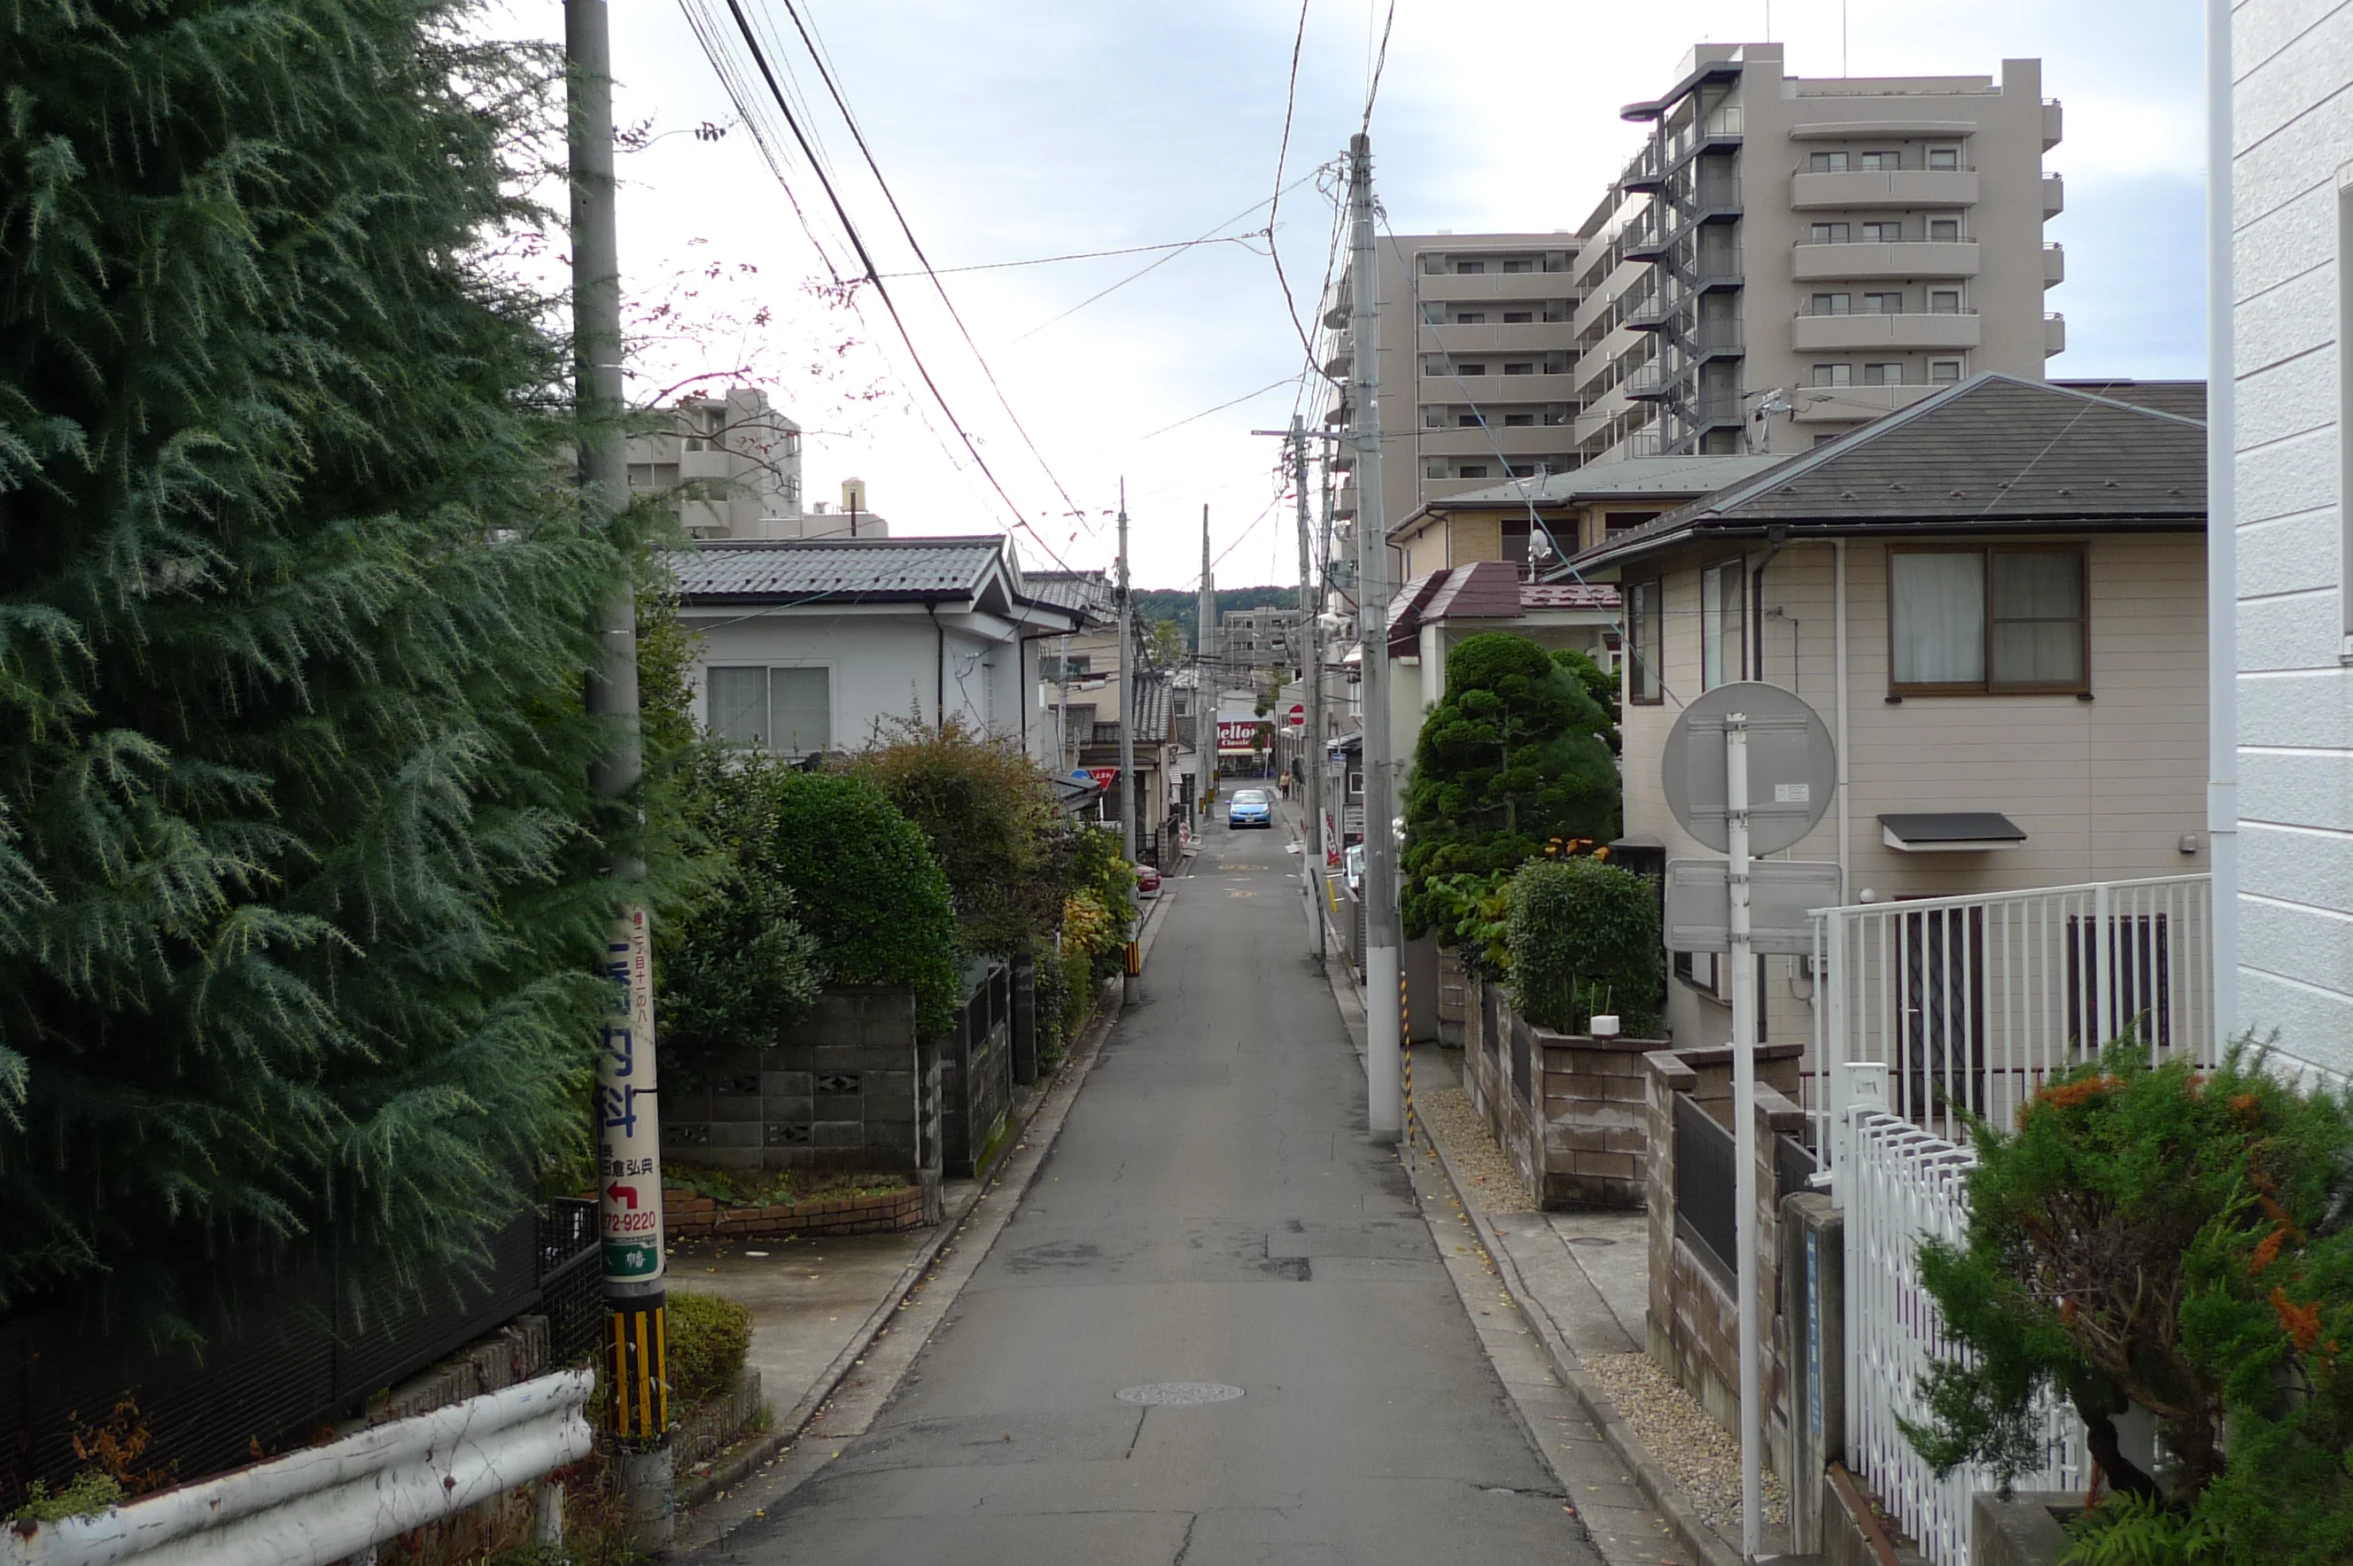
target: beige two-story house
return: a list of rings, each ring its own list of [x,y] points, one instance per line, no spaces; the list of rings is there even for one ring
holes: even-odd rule
[[[1979,893],[2205,871],[2204,390],[2194,383],[2109,383],[2102,392],[1985,374],[1582,551],[1562,574],[1619,584],[1626,620],[1623,858],[1638,865],[1710,854],[1675,825],[1660,786],[1661,749],[1678,710],[1701,691],[1744,678],[1790,687],[1820,711],[1839,744],[1841,788],[1822,824],[1784,857],[1838,864],[1845,903]],[[1729,979],[1720,957],[1676,956],[1666,1017],[1677,1043],[1718,1044],[1729,1036]],[[1800,1042],[1812,1032],[1810,973],[1802,957],[1763,957],[1766,1038]]]

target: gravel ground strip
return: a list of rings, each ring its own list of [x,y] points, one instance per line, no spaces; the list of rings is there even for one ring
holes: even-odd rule
[[[1465,1091],[1457,1086],[1415,1096],[1417,1113],[1445,1143],[1471,1188],[1466,1194],[1476,1198],[1482,1210],[1490,1214],[1535,1212],[1538,1208],[1517,1168],[1495,1140]]]
[[[1641,1442],[1688,1495],[1708,1526],[1737,1541],[1741,1530],[1741,1483],[1739,1443],[1645,1353],[1592,1356],[1582,1362],[1590,1379],[1602,1386]],[[1764,1518],[1769,1527],[1787,1525],[1787,1496],[1779,1478],[1767,1469],[1762,1478]]]

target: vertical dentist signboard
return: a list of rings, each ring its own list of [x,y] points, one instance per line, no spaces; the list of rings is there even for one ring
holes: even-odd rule
[[[607,948],[608,1010],[602,1030],[596,1098],[599,1142],[598,1168],[603,1272],[608,1281],[650,1284],[662,1277],[664,1252],[662,1189],[658,1140],[658,1106],[648,923],[644,910],[634,908]]]

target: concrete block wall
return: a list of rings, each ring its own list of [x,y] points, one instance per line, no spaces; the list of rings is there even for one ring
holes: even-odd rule
[[[915,1029],[914,997],[906,990],[878,987],[848,987],[824,992],[810,1014],[769,1049],[745,1053],[699,1088],[663,1090],[662,1134],[666,1156],[680,1163],[750,1171],[797,1171],[817,1175],[851,1172],[890,1173],[936,1192],[940,1170],[936,1064],[927,1071]]]
[[[2233,11],[2235,427],[2239,869],[2239,1028],[2276,1036],[2280,1053],[2343,1081],[2353,1075],[2353,674],[2346,515],[2340,493],[2347,473],[2345,412],[2353,400],[2340,340],[2340,228],[2353,132],[2353,14],[2297,0],[2241,0]]]
[[[940,1044],[942,1169],[951,1178],[973,1178],[1011,1114],[1013,1079],[1012,1013],[1009,971],[1001,964],[993,966],[969,997]]]

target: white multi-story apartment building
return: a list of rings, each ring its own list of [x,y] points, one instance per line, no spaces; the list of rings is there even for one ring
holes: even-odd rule
[[[2041,98],[2039,61],[2005,60],[2000,80],[1979,76],[1808,79],[1785,75],[1780,44],[1698,45],[1666,94],[1625,107],[1623,117],[1650,126],[1650,136],[1581,229],[1574,334],[1575,447],[1582,460],[1807,447],[1986,369],[2039,380],[2046,357],[2064,350],[2064,320],[2043,310],[2043,291],[2063,278],[2063,256],[2041,233],[2063,204],[2060,178],[2042,170],[2042,154],[2060,140],[2060,105]]]
[[[667,426],[631,438],[627,444],[627,473],[631,491],[665,496],[690,537],[713,539],[888,538],[887,522],[867,508],[862,480],[845,480],[840,510],[804,502],[801,427],[753,388],[734,388],[719,396],[681,398],[661,416]]]
[[[2343,351],[2353,292],[2353,11],[2315,12],[2285,0],[2244,0],[2234,11],[2234,260],[2237,651],[2238,1027],[2276,1038],[2281,1052],[2344,1077],[2353,1076],[2353,538],[2344,497],[2353,489],[2353,358]]]
[[[1379,391],[1384,429],[1383,523],[1394,528],[1424,504],[1497,483],[1626,456],[1795,451],[1987,369],[2034,380],[2064,344],[2064,321],[2044,311],[2044,290],[2063,278],[2063,256],[2041,233],[2063,202],[2060,182],[2040,161],[2060,137],[2060,106],[2041,98],[2039,61],[2004,61],[2001,76],[1806,79],[1785,75],[1781,45],[1699,45],[1667,92],[1622,111],[1650,135],[1579,232],[1394,236],[1379,244]],[[1344,382],[1353,362],[1352,281],[1344,274],[1325,304],[1326,373]],[[1357,494],[1344,483],[1334,514],[1353,518]],[[1336,426],[1350,417],[1343,390],[1325,417]]]

